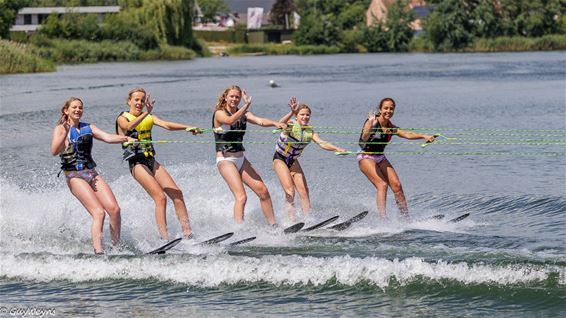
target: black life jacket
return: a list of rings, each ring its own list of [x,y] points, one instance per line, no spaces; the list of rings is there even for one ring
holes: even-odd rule
[[[214,132],[214,136],[216,144],[216,151],[227,152],[233,152],[246,151],[242,143],[247,125],[247,119],[244,113],[239,120],[230,126],[226,125],[221,126],[224,130],[224,132]],[[214,129],[214,116],[213,114],[212,122],[212,126]],[[231,116],[232,114],[227,110],[224,111]],[[237,130],[239,131],[232,131]]]
[[[367,152],[371,152],[382,153],[387,145],[390,141],[395,131],[387,128],[382,131],[378,120],[375,125],[371,127],[370,131],[370,135],[367,141],[363,141],[362,137],[363,133],[363,129],[359,139],[359,145],[362,151]],[[367,121],[366,119],[364,126]]]

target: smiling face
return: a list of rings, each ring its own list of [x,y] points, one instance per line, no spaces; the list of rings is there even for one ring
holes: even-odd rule
[[[139,116],[143,111],[144,106],[145,104],[146,94],[140,91],[136,91],[130,94],[130,98],[128,100],[128,104],[130,108],[129,113],[135,116]]]
[[[78,99],[75,99],[70,102],[68,107],[64,110],[64,114],[68,116],[67,117],[70,121],[78,122],[82,116],[83,112],[83,105],[82,101]]]
[[[302,126],[308,125],[308,124],[310,120],[311,113],[310,109],[306,108],[301,108],[295,116],[297,123],[301,125]]]
[[[225,100],[226,104],[229,108],[234,109],[239,105],[241,98],[241,93],[239,90],[235,89],[231,89],[226,93]]]
[[[390,100],[386,100],[381,103],[379,110],[380,114],[380,116],[383,118],[388,120],[392,118],[394,114],[395,106],[394,102]]]

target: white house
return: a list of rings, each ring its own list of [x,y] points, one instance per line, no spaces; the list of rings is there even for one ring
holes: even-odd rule
[[[101,22],[105,14],[116,13],[120,12],[120,6],[85,6],[81,7],[26,7],[19,10],[17,14],[15,24],[10,29],[10,31],[15,31],[34,32],[40,27],[42,22],[52,13],[63,14],[73,12],[73,13],[96,14],[99,20]]]

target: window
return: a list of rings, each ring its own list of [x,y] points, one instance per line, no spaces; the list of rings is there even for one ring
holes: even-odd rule
[[[25,14],[24,17],[24,24],[27,25],[31,25],[32,23],[32,15],[30,14]]]

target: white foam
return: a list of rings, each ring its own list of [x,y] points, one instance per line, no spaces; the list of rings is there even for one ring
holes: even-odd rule
[[[392,278],[402,285],[406,285],[419,278],[427,278],[433,280],[449,279],[465,284],[488,284],[507,285],[541,281],[547,279],[551,273],[566,271],[564,267],[521,265],[494,265],[455,263],[440,261],[430,263],[415,257],[402,260],[390,260],[376,257],[358,258],[347,256],[341,256],[318,258],[313,257],[273,255],[256,258],[241,256],[230,256],[223,254],[205,256],[172,255],[167,257],[144,256],[136,257],[78,257],[28,254],[16,256],[12,255],[3,255],[0,259],[0,266],[6,278],[46,281],[63,280],[78,282],[107,279],[129,279],[133,280],[150,279],[210,287],[225,284],[268,282],[276,285],[287,284],[304,284],[322,285],[335,279],[338,283],[351,286],[363,282],[368,282],[381,288],[389,287]],[[566,284],[562,273],[559,284]]]

